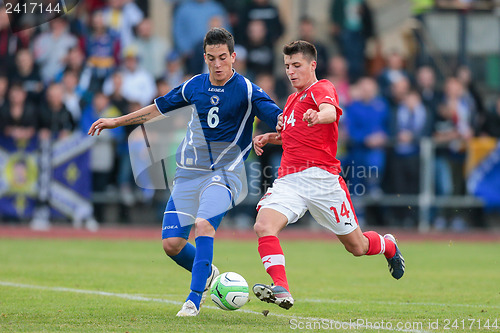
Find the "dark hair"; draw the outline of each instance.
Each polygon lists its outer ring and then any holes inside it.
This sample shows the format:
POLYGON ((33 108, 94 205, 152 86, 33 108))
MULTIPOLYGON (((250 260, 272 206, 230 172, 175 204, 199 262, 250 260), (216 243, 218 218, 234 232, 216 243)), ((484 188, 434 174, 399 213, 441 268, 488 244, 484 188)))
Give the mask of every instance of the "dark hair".
POLYGON ((283 48, 283 54, 286 55, 290 56, 296 54, 301 53, 312 61, 312 60, 316 61, 317 59, 317 53, 316 49, 314 45, 306 41, 301 40, 297 40, 285 45, 283 48))
POLYGON ((221 28, 211 28, 205 36, 203 46, 205 52, 207 45, 222 45, 226 44, 231 55, 234 51, 234 39, 231 33, 226 30, 227 29, 221 28))

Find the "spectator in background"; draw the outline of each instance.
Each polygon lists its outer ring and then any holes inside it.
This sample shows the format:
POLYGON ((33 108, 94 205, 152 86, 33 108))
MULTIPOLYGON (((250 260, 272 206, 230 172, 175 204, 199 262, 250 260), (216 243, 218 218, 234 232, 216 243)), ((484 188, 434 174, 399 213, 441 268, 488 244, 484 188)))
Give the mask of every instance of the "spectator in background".
POLYGON ((69 50, 68 54, 64 60, 65 66, 63 70, 58 74, 56 78, 56 82, 61 82, 63 79, 65 73, 70 72, 74 73, 77 79, 77 85, 74 91, 80 98, 80 104, 85 105, 91 103, 92 97, 92 93, 89 89, 90 84, 92 77, 92 69, 85 66, 85 56, 79 45, 69 50))
MULTIPOLYGON (((436 150, 436 191, 438 195, 460 195, 464 193, 465 186, 463 177, 465 153, 465 142, 469 140, 473 135, 473 131, 470 124, 471 114, 471 110, 464 96, 464 88, 460 81, 454 77, 450 77, 446 79, 444 93, 444 98, 438 109, 438 113, 434 125, 434 132, 433 136, 435 141, 439 146, 436 150)), ((466 223, 461 217, 457 216, 453 217, 453 213, 444 211, 448 216, 439 215, 435 220, 434 225, 436 229, 441 230, 447 227, 448 222, 446 218, 452 218, 451 224, 451 228, 457 231, 463 231, 466 227, 466 223)))
MULTIPOLYGON (((185 81, 184 78, 185 74, 182 68, 181 59, 178 53, 173 50, 167 57, 165 63, 165 72, 163 77, 163 81, 167 82, 170 87, 176 87, 185 81)), ((157 94, 160 95, 162 94, 157 94)))
MULTIPOLYGON (((123 94, 122 90, 123 82, 123 75, 121 71, 116 71, 111 77, 113 89, 107 96, 109 97, 110 103, 116 107, 120 111, 120 115, 124 115, 128 113, 129 107, 129 102, 123 94)), ((125 130, 129 129, 127 127, 125 130)))
POLYGON ((86 42, 87 66, 91 72, 91 77, 88 89, 93 92, 100 91, 105 80, 113 71, 117 66, 119 62, 119 57, 121 49, 120 45, 120 41, 117 35, 108 28, 105 23, 103 13, 100 11, 95 11, 92 16, 92 32, 87 41, 86 42))
POLYGON ((401 54, 397 51, 393 51, 387 56, 386 61, 386 66, 378 77, 377 79, 382 96, 387 99, 391 99, 391 88, 393 84, 403 78, 409 79, 409 74, 404 68, 404 60, 401 54))
POLYGON ((487 111, 486 118, 484 127, 484 134, 492 137, 499 138, 500 138, 500 97, 497 97, 496 101, 492 108, 488 113, 487 111))
POLYGON ((7 102, 0 109, 0 134, 10 137, 18 142, 22 140, 26 141, 30 140, 35 134, 38 126, 35 106, 27 100, 27 94, 20 83, 13 83, 8 92, 9 97, 7 102))
POLYGON ((436 81, 435 72, 433 68, 429 66, 423 66, 418 68, 416 74, 416 87, 419 92, 421 96, 422 101, 432 117, 436 116, 438 112, 438 104, 442 101, 443 97, 442 92, 438 89, 436 85, 436 81))
MULTIPOLYGON (((405 96, 402 102, 396 110, 396 118, 394 132, 395 141, 392 172, 391 177, 394 183, 394 192, 397 194, 418 194, 420 185, 420 161, 419 154, 421 138, 430 136, 432 128, 432 123, 431 118, 422 101, 419 94, 416 90, 410 90, 405 96)), ((404 207, 402 208, 397 208, 395 212, 400 225, 407 227, 412 227, 416 225, 417 220, 417 216, 411 216, 411 211, 404 207)))
POLYGON ((35 28, 22 30, 14 34, 10 30, 9 19, 5 8, 2 4, 0 7, 0 72, 7 73, 10 68, 14 63, 14 59, 17 52, 22 49, 26 49, 32 47, 35 28))
POLYGON ((152 21, 147 18, 137 25, 137 37, 133 43, 137 48, 139 61, 140 66, 146 70, 157 79, 161 77, 163 73, 164 63, 168 53, 169 48, 164 40, 153 34, 152 21))
POLYGON ((5 72, 9 69, 9 65, 12 61, 13 54, 10 48, 10 41, 13 36, 10 29, 9 21, 8 16, 6 10, 3 6, 0 9, 0 72, 5 72))
MULTIPOLYGON (((133 191, 134 185, 134 180, 132 167, 130 159, 131 154, 141 154, 137 150, 130 152, 128 142, 131 142, 130 148, 142 147, 144 140, 143 136, 138 134, 132 135, 132 133, 137 126, 126 126, 121 128, 123 128, 127 139, 120 142, 117 150, 118 164, 118 173, 117 178, 121 202, 119 207, 120 221, 126 223, 130 223, 130 209, 136 202, 136 198, 133 191)), ((141 105, 136 102, 130 102, 127 109, 123 110, 123 114, 131 113, 140 109, 141 105)), ((139 151, 142 148, 138 148, 139 151)))
POLYGON ((332 32, 343 55, 348 62, 349 76, 353 83, 358 80, 365 72, 365 49, 368 40, 376 35, 371 10, 366 0, 334 0, 330 12, 331 23, 333 21, 332 32))
POLYGON ((299 39, 310 42, 316 47, 317 53, 317 65, 316 72, 318 80, 324 79, 327 77, 328 67, 328 62, 329 56, 327 48, 323 43, 317 40, 315 29, 315 23, 313 19, 309 17, 304 17, 300 19, 299 32, 299 39))
POLYGON ((49 21, 50 31, 40 35, 35 39, 34 46, 34 56, 36 61, 40 66, 42 79, 46 84, 53 81, 58 73, 60 73, 64 66, 64 59, 71 48, 77 46, 78 42, 77 38, 69 33, 68 29, 68 25, 63 16, 49 21))
MULTIPOLYGON (((154 78, 150 73, 139 67, 137 56, 137 50, 131 46, 125 50, 122 72, 123 79, 121 93, 124 96, 130 101, 139 103, 143 106, 150 104, 156 95, 156 87, 154 78)), ((114 88, 113 78, 108 78, 104 85, 103 90, 106 95, 110 95, 114 88)))
POLYGON ((211 17, 218 16, 223 18, 223 27, 228 28, 227 14, 224 8, 218 3, 213 0, 188 0, 182 2, 175 11, 172 29, 176 49, 183 58, 188 58, 197 52, 203 50, 194 50, 195 46, 202 41, 206 33, 211 17))
POLYGON ((28 49, 22 49, 16 54, 16 58, 15 65, 12 69, 11 75, 12 81, 18 82, 22 82, 23 89, 28 93, 27 97, 31 102, 37 104, 40 100, 41 95, 43 88, 43 84, 39 72, 38 68, 34 61, 33 57, 31 53, 28 49))
POLYGON ((42 140, 51 139, 57 140, 68 136, 75 128, 75 123, 70 113, 66 108, 64 104, 64 90, 62 85, 58 83, 51 83, 47 89, 46 94, 46 103, 43 104, 40 111, 40 119, 39 117, 40 130, 39 135, 42 140))
POLYGON ((248 32, 243 34, 242 39, 238 39, 243 45, 247 45, 250 41, 249 40, 248 27, 251 21, 262 21, 264 24, 266 33, 265 38, 265 42, 268 45, 274 45, 281 36, 284 30, 281 21, 278 9, 267 0, 252 0, 243 10, 239 18, 239 30, 243 32, 248 32))
POLYGON ((73 119, 75 123, 79 123, 81 116, 81 104, 82 92, 78 88, 78 76, 76 72, 69 70, 64 73, 62 81, 62 86, 64 91, 64 95, 63 99, 66 109, 70 112, 73 119))
POLYGON ((407 95, 411 88, 411 83, 407 77, 402 76, 398 78, 398 79, 391 83, 390 90, 390 94, 388 97, 388 101, 391 108, 396 114, 397 109, 404 103, 407 95))
POLYGON ((64 67, 62 71, 57 75, 56 80, 59 83, 62 79, 63 74, 67 71, 74 71, 82 82, 78 85, 85 89, 89 86, 87 85, 83 85, 83 81, 89 81, 90 77, 85 80, 83 79, 85 68, 85 55, 81 48, 78 46, 69 50, 67 55, 64 60, 64 67))
POLYGON ((248 52, 244 46, 237 44, 236 44, 234 50, 235 48, 236 58, 234 64, 233 62, 233 67, 236 72, 244 76, 247 76, 247 64, 248 52))
POLYGON ((375 80, 368 77, 363 77, 358 83, 359 95, 359 99, 354 100, 347 108, 345 113, 350 145, 350 157, 354 166, 358 169, 365 171, 362 173, 355 172, 352 178, 350 179, 354 194, 359 195, 365 192, 372 195, 377 195, 382 192, 381 185, 381 180, 384 174, 386 160, 385 145, 388 139, 388 130, 390 110, 387 104, 383 97, 379 96, 377 84, 375 80))
POLYGON ((103 18, 106 26, 110 28, 115 34, 119 36, 120 43, 122 48, 127 48, 132 43, 134 36, 133 30, 143 19, 144 15, 140 8, 131 0, 107 0, 108 6, 103 8, 103 18))
POLYGON ((344 57, 337 55, 332 57, 331 57, 328 63, 328 80, 332 82, 334 85, 338 94, 339 100, 339 105, 343 108, 351 102, 350 82, 349 80, 347 63, 344 57))
POLYGON ((273 73, 274 67, 274 51, 273 44, 268 41, 268 34, 267 27, 264 21, 260 20, 253 20, 249 22, 247 29, 247 44, 244 45, 248 52, 247 63, 248 75, 251 80, 261 73, 273 73))
POLYGON ((0 110, 6 102, 7 100, 7 93, 9 85, 9 80, 7 76, 1 73, 0 74, 0 110))
POLYGON ((162 79, 157 79, 156 81, 156 85, 157 95, 159 96, 163 96, 167 94, 172 89, 168 82, 162 79))
POLYGON ((485 119, 485 109, 483 101, 483 98, 480 94, 478 89, 476 85, 472 79, 472 73, 469 67, 464 65, 458 67, 456 74, 457 79, 460 81, 464 88, 464 98, 469 105, 472 111, 471 124, 476 134, 480 132, 480 130, 484 123, 485 119))
MULTIPOLYGON (((105 191, 112 181, 111 173, 113 169, 115 161, 116 147, 117 143, 123 140, 124 128, 116 128, 109 131, 103 136, 98 136, 90 151, 91 155, 90 160, 90 168, 92 172, 92 188, 94 192, 101 193, 105 191)), ((120 112, 116 107, 110 103, 109 98, 101 92, 97 92, 94 97, 92 105, 86 108, 82 116, 81 125, 82 130, 85 130, 91 126, 94 121, 102 117, 108 118, 121 116, 120 112)), ((94 203, 94 210, 95 218, 99 221, 104 221, 105 205, 101 203, 94 203)))

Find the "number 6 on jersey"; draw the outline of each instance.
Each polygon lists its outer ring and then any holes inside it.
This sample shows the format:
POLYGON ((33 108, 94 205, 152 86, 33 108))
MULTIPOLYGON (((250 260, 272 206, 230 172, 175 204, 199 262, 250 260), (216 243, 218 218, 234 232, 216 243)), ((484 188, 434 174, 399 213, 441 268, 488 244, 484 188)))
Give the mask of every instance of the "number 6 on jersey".
POLYGON ((209 110, 208 114, 207 119, 208 126, 211 128, 216 128, 219 123, 219 119, 218 114, 219 108, 217 107, 213 107, 209 110))

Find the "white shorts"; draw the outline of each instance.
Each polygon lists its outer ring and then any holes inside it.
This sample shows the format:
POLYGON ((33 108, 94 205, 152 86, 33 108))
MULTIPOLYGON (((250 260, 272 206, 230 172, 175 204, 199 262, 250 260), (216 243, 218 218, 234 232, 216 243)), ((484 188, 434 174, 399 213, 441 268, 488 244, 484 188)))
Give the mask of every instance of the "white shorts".
POLYGON ((322 169, 316 167, 312 167, 303 171, 287 175, 274 181, 273 185, 261 199, 257 206, 257 210, 264 208, 269 208, 277 211, 285 215, 288 219, 288 223, 294 223, 308 210, 316 221, 320 224, 333 232, 337 235, 345 235, 350 233, 358 227, 357 219, 345 181, 338 175, 334 175, 322 169))

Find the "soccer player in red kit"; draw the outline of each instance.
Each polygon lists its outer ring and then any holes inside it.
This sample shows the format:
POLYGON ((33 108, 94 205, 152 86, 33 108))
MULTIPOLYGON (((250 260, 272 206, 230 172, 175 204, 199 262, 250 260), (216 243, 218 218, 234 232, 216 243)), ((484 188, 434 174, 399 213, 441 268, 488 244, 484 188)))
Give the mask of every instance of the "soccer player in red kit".
POLYGON ((389 234, 383 236, 373 231, 362 232, 358 223, 346 184, 340 174, 340 162, 336 158, 338 135, 338 121, 342 113, 334 85, 327 80, 317 80, 315 72, 316 66, 316 48, 306 41, 296 41, 284 46, 283 50, 286 73, 296 92, 289 97, 285 106, 282 118, 277 127, 278 133, 268 133, 254 137, 254 148, 258 156, 262 154, 264 146, 269 143, 283 145, 283 154, 277 179, 258 204, 258 213, 254 229, 258 237, 258 250, 265 268, 273 281, 274 285, 256 284, 252 290, 260 300, 270 303, 274 303, 285 309, 292 308, 294 301, 288 285, 285 270, 285 258, 277 235, 287 224, 296 222, 308 210, 318 223, 335 233, 347 250, 355 256, 385 254, 392 276, 397 279, 403 276, 405 268, 404 260, 393 236, 389 234))

